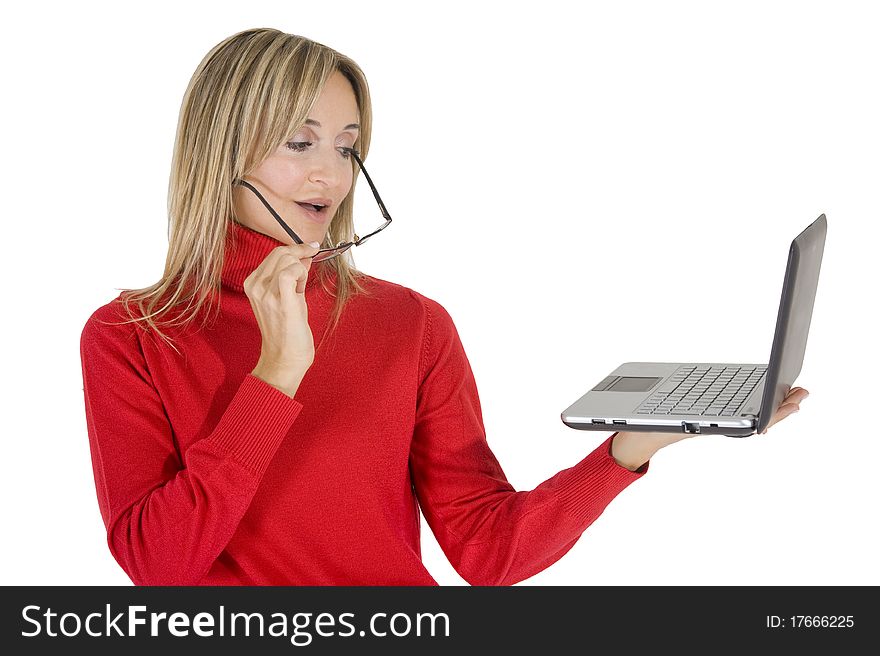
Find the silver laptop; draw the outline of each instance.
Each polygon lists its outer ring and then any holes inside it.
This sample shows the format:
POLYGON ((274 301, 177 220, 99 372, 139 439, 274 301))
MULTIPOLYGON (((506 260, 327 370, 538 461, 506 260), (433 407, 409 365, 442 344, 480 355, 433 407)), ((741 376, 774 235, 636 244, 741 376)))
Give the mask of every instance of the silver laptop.
POLYGON ((570 427, 582 430, 706 433, 742 437, 762 432, 801 371, 812 314, 826 235, 826 218, 823 213, 791 242, 769 362, 760 364, 639 362, 629 362, 622 364, 561 413, 562 421, 570 427))

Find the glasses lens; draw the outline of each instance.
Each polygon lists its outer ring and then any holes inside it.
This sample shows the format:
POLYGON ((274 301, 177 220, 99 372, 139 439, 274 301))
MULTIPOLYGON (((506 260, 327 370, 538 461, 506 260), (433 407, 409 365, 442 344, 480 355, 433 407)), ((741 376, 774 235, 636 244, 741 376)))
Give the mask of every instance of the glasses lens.
POLYGON ((363 237, 359 238, 359 243, 356 235, 355 241, 361 245, 369 240, 389 225, 390 221, 386 220, 379 227, 372 232, 367 234, 363 237))
POLYGON ((343 253, 351 248, 356 241, 361 246, 390 223, 390 219, 385 219, 369 184, 362 170, 360 170, 360 177, 356 182, 353 201, 354 213, 359 217, 365 215, 369 217, 375 216, 375 220, 381 221, 378 226, 364 237, 359 238, 355 233, 352 242, 346 242, 335 247, 319 251, 311 261, 318 262, 331 259, 343 253))
POLYGON ((348 243, 331 249, 321 250, 312 258, 312 262, 318 262, 334 258, 348 250, 354 244, 348 243))

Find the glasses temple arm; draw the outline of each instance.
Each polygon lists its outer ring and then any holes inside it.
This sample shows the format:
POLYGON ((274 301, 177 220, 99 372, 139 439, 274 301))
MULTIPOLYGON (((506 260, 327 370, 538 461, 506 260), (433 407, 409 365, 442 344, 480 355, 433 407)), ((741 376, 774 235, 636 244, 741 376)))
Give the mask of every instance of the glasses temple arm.
POLYGON ((265 199, 259 191, 249 183, 243 180, 238 180, 237 183, 246 187, 252 191, 276 220, 292 239, 298 244, 304 244, 303 240, 291 229, 275 211, 265 199))
POLYGON ((357 153, 354 149, 349 149, 349 151, 359 165, 361 171, 364 175, 380 208, 382 215, 387 221, 391 221, 391 218, 384 204, 379 195, 377 190, 357 153))

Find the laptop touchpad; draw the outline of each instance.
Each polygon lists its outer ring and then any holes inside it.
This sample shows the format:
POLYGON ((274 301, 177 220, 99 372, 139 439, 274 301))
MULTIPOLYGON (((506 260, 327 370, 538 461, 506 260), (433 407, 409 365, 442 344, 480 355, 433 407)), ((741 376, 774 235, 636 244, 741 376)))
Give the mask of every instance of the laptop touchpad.
POLYGON ((662 377, 643 377, 623 376, 617 378, 601 391, 630 392, 645 392, 653 388, 658 382, 662 380, 662 377))

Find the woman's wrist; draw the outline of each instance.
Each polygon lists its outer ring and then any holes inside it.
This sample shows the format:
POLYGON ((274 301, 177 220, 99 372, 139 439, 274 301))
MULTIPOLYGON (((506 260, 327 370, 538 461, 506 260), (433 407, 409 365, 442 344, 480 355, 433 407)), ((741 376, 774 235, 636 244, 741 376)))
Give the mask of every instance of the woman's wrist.
POLYGON ((639 436, 633 433, 625 433, 619 432, 614 436, 611 446, 611 454, 615 461, 621 466, 631 471, 637 470, 650 460, 656 450, 652 450, 645 448, 644 439, 639 439, 639 436))
POLYGON ((262 380, 292 398, 293 398, 305 375, 305 371, 281 369, 270 367, 259 363, 250 374, 262 380))
POLYGON ((639 432, 618 432, 613 438, 611 446, 611 454, 617 463, 631 471, 635 471, 645 465, 657 451, 664 447, 688 437, 688 435, 673 433, 639 432))

